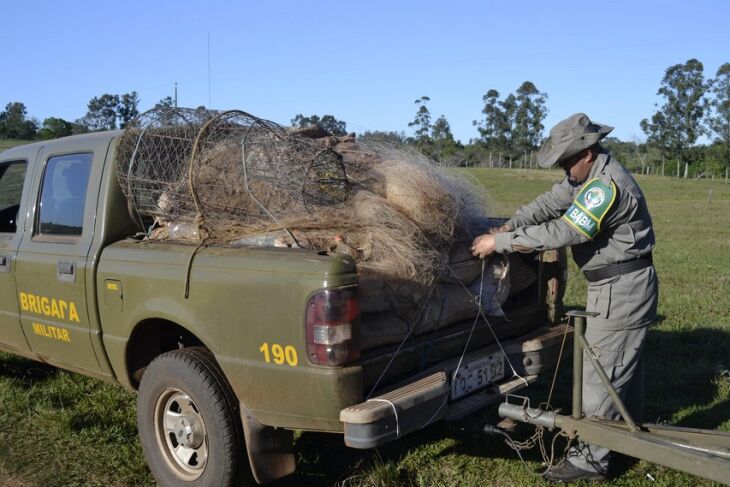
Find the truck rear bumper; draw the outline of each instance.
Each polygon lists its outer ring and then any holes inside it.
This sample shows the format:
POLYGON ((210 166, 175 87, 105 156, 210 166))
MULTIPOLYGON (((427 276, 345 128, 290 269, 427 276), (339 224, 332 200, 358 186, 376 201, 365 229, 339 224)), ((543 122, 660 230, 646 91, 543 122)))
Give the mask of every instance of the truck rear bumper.
MULTIPOLYGON (((569 354, 572 349, 569 345, 572 335, 572 327, 562 326, 541 328, 526 336, 503 342, 502 346, 509 360, 505 363, 504 378, 457 399, 452 400, 454 390, 453 383, 456 368, 459 364, 459 357, 441 363, 402 383, 395 386, 366 401, 341 410, 339 419, 344 423, 345 445, 355 448, 364 449, 380 446, 441 419, 453 420, 460 418, 499 400, 505 395, 526 386, 542 373, 555 365, 564 339, 563 355, 569 354)), ((504 355, 497 344, 467 353, 461 362, 461 371, 468 364, 476 363, 491 356, 504 355)))

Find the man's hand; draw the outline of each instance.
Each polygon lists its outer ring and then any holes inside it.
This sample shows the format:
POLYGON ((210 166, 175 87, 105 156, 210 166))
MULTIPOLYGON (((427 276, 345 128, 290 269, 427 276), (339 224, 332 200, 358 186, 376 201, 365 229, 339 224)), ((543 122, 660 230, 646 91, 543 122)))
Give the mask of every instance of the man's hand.
POLYGON ((514 231, 514 229, 511 225, 507 224, 505 224, 498 227, 493 227, 489 229, 488 233, 490 234, 494 234, 508 232, 514 231))
POLYGON ((484 234, 475 238, 472 245, 470 249, 473 255, 482 259, 486 257, 495 252, 496 248, 494 235, 490 234, 484 234))

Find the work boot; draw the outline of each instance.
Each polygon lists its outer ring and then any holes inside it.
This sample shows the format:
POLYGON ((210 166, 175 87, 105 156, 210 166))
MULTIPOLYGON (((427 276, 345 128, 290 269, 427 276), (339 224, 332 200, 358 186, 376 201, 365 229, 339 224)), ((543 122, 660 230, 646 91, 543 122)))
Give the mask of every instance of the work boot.
POLYGON ((552 482, 564 482, 566 483, 580 480, 584 480, 589 482, 593 482, 606 480, 606 477, 601 473, 594 471, 585 470, 574 465, 568 461, 564 461, 563 463, 548 471, 545 476, 546 479, 552 482))

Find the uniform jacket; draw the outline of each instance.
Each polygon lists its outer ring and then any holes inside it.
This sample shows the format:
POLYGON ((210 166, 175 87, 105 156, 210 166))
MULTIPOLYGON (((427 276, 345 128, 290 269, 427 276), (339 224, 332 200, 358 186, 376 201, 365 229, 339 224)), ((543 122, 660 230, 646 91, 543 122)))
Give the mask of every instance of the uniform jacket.
MULTIPOLYGON (((606 184, 615 183, 616 197, 601 223, 599 232, 592 240, 561 217, 571 205, 581 189, 582 185, 572 185, 567 177, 530 203, 518 209, 514 217, 507 222, 516 230, 495 235, 496 252, 502 253, 539 251, 570 246, 575 263, 583 270, 596 270, 609 265, 632 260, 650 253, 656 244, 651 219, 643 193, 629 172, 617 161, 606 152, 600 152, 585 183, 597 178, 606 184)), ((619 276, 589 284, 587 310, 601 313, 597 319, 589 321, 589 325, 598 326, 605 329, 625 329, 646 326, 654 320, 656 312, 657 282, 654 268, 650 267, 630 274, 619 276)))

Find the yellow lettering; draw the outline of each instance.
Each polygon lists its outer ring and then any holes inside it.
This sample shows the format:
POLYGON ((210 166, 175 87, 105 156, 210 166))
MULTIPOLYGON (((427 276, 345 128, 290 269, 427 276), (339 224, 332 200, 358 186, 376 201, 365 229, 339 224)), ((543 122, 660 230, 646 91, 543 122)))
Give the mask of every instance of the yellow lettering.
POLYGON ((24 311, 29 311, 37 314, 55 318, 62 320, 66 320, 80 322, 78 310, 75 303, 71 301, 68 302, 61 299, 52 298, 23 292, 18 293, 20 308, 24 311))
POLYGON ((36 313, 37 312, 35 309, 35 295, 33 294, 29 294, 28 297, 28 306, 32 312, 36 313))
POLYGON ((54 298, 51 302, 51 316, 55 318, 62 318, 61 313, 60 313, 57 301, 54 298))
POLYGON ((79 322, 79 317, 74 303, 72 302, 70 303, 69 312, 69 320, 72 321, 79 322))
POLYGON ((44 325, 33 321, 32 326, 33 332, 37 335, 55 339, 61 341, 70 343, 71 341, 68 329, 48 325, 44 325))
POLYGON ((41 305, 42 313, 47 316, 51 315, 50 303, 48 298, 46 297, 41 297, 40 301, 41 305))
POLYGON ((119 290, 117 283, 113 282, 107 282, 107 290, 118 291, 118 288, 119 290))

